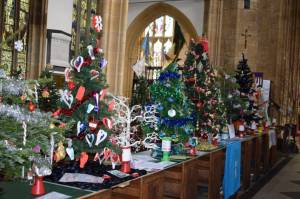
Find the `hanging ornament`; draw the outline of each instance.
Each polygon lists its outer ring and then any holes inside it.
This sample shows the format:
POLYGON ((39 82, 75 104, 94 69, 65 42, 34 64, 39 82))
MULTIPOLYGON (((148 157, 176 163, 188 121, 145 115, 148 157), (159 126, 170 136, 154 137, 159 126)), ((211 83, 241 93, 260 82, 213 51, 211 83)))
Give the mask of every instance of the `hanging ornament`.
POLYGON ((84 58, 81 56, 79 56, 74 60, 75 59, 71 60, 71 66, 72 66, 78 71, 76 72, 80 72, 80 70, 84 62, 84 58))
POLYGON ((92 20, 92 24, 95 29, 97 32, 101 32, 102 28, 103 28, 102 21, 102 20, 101 16, 93 16, 92 20))
POLYGON ((74 160, 75 159, 74 150, 72 146, 72 139, 68 139, 68 147, 66 148, 66 152, 70 159, 70 160, 74 160))
POLYGON ((202 108, 203 107, 203 103, 202 102, 198 102, 196 105, 198 109, 202 108))
POLYGON ((70 82, 69 80, 68 85, 69 90, 73 90, 75 87, 75 83, 71 81, 70 82))
POLYGON ((107 135, 107 132, 101 129, 100 129, 97 134, 97 136, 95 144, 97 146, 106 139, 107 135))
POLYGON ((112 165, 112 169, 115 169, 116 164, 121 161, 120 160, 120 159, 118 154, 114 153, 110 156, 110 158, 112 165))
POLYGON ((87 144, 88 142, 89 147, 92 147, 93 143, 95 139, 95 135, 93 134, 87 134, 85 137, 87 144))
POLYGON ((207 133, 203 133, 202 138, 202 139, 207 140, 208 138, 208 134, 207 133))
POLYGON ((100 69, 103 70, 107 64, 108 62, 105 58, 101 58, 99 64, 100 69))
POLYGON ((87 163, 88 159, 88 154, 85 152, 81 152, 80 157, 80 168, 84 168, 86 163, 87 163))
POLYGON ((78 121, 77 124, 77 136, 79 136, 79 134, 84 132, 87 128, 86 124, 82 123, 80 122, 82 121, 78 121))
POLYGON ((14 42, 14 46, 15 50, 17 50, 19 52, 23 51, 23 42, 20 40, 18 40, 14 42))
POLYGON ((99 94, 98 93, 94 93, 93 98, 94 96, 95 107, 94 105, 94 110, 96 113, 99 112, 99 94))
POLYGON ((68 90, 64 90, 64 91, 60 89, 59 92, 61 96, 61 99, 60 100, 64 102, 68 107, 70 109, 72 105, 74 99, 72 94, 71 93, 70 94, 68 90))
POLYGON ((99 71, 93 69, 93 70, 90 71, 91 76, 90 80, 93 80, 99 77, 99 73, 100 75, 99 71))
POLYGON ((59 142, 58 145, 57 150, 55 152, 54 158, 56 162, 58 162, 63 159, 64 159, 66 155, 65 150, 65 149, 62 142, 59 142))
POLYGON ((91 114, 91 112, 94 108, 95 106, 91 104, 89 104, 86 112, 89 114, 90 112, 91 114))
POLYGON ((70 78, 71 68, 67 67, 64 72, 65 78, 65 82, 69 82, 70 80, 70 78))
POLYGON ((106 117, 105 116, 102 120, 102 122, 106 128, 111 129, 112 127, 112 123, 111 119, 110 119, 106 117))
POLYGON ((91 132, 97 131, 96 130, 98 126, 98 122, 99 123, 97 120, 93 119, 93 120, 89 122, 89 127, 91 132))
POLYGON ((95 60, 94 49, 92 45, 88 45, 87 47, 88 53, 91 59, 91 60, 95 60))
POLYGON ((76 96, 76 100, 81 101, 82 101, 83 98, 85 93, 85 87, 81 86, 80 86, 77 92, 76 96))
POLYGON ((170 97, 169 98, 168 96, 167 101, 171 103, 174 102, 174 99, 170 97))
POLYGON ((30 112, 34 112, 36 108, 36 106, 31 100, 28 105, 28 109, 30 112))
POLYGON ((176 115, 176 111, 174 109, 170 109, 168 112, 169 117, 174 117, 176 115))
POLYGON ((106 95, 106 89, 104 89, 100 91, 100 100, 103 100, 105 95, 106 95))
POLYGON ((112 111, 113 110, 115 105, 115 101, 113 100, 109 102, 108 108, 108 112, 112 111))
POLYGON ((49 98, 50 94, 48 90, 48 88, 45 88, 42 92, 42 97, 45 98, 49 98))

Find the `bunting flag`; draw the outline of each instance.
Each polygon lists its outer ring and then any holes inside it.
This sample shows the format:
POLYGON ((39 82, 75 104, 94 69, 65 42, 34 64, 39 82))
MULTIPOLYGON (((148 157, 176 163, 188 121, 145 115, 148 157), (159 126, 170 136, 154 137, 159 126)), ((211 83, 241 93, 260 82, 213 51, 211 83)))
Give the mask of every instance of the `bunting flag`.
POLYGON ((175 58, 175 59, 178 58, 180 52, 185 42, 186 42, 184 36, 180 27, 180 26, 177 21, 175 21, 174 34, 173 42, 174 46, 174 54, 176 55, 175 58))
POLYGON ((146 63, 149 63, 149 52, 150 54, 149 45, 149 31, 143 41, 141 48, 142 48, 144 52, 145 58, 146 63))

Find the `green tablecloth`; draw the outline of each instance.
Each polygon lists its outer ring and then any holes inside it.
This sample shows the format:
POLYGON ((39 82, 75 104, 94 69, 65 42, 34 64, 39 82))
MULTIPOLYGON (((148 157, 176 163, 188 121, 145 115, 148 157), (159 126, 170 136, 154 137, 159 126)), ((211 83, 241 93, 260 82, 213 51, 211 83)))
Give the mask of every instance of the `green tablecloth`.
MULTIPOLYGON (((31 195, 31 187, 28 182, 0 182, 0 186, 3 190, 4 191, 0 193, 0 199, 32 199, 38 197, 36 196, 31 195)), ((70 198, 76 198, 85 195, 92 193, 90 191, 86 191, 79 189, 63 186, 56 184, 52 184, 45 182, 44 181, 44 185, 46 190, 46 194, 54 191, 60 193, 70 196, 72 197, 70 198)))

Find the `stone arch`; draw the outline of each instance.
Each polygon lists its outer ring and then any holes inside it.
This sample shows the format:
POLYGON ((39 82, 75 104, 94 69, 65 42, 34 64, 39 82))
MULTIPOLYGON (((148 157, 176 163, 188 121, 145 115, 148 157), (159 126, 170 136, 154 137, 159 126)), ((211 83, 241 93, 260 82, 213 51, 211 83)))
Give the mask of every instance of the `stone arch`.
POLYGON ((175 7, 166 3, 157 3, 150 6, 141 12, 132 22, 128 27, 126 37, 125 69, 126 68, 124 79, 125 78, 123 86, 123 93, 127 96, 131 97, 131 92, 133 76, 133 72, 130 67, 136 62, 137 58, 136 54, 137 49, 135 49, 136 43, 139 37, 147 26, 149 24, 153 21, 161 16, 168 15, 174 18, 187 33, 188 31, 190 38, 197 38, 197 32, 191 21, 179 10, 175 7))

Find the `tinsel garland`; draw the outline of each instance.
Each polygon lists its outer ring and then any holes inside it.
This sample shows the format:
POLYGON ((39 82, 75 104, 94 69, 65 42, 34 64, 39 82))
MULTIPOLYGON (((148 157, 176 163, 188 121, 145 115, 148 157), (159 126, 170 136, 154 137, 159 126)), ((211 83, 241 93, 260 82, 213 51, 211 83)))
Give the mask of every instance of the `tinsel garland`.
POLYGON ((39 124, 47 123, 48 120, 49 122, 50 115, 46 113, 43 113, 37 110, 33 111, 35 112, 30 112, 26 109, 19 107, 21 106, 15 105, 0 104, 0 116, 3 117, 7 117, 12 118, 18 122, 22 122, 24 121, 28 123, 32 123, 34 124, 41 123, 39 124))
POLYGON ((179 79, 180 77, 181 76, 177 73, 175 72, 164 72, 166 73, 161 73, 159 79, 159 81, 164 81, 168 79, 179 79))
POLYGON ((2 83, 2 93, 3 95, 7 95, 18 96, 23 94, 26 90, 26 82, 24 80, 14 79, 4 79, 2 83))

